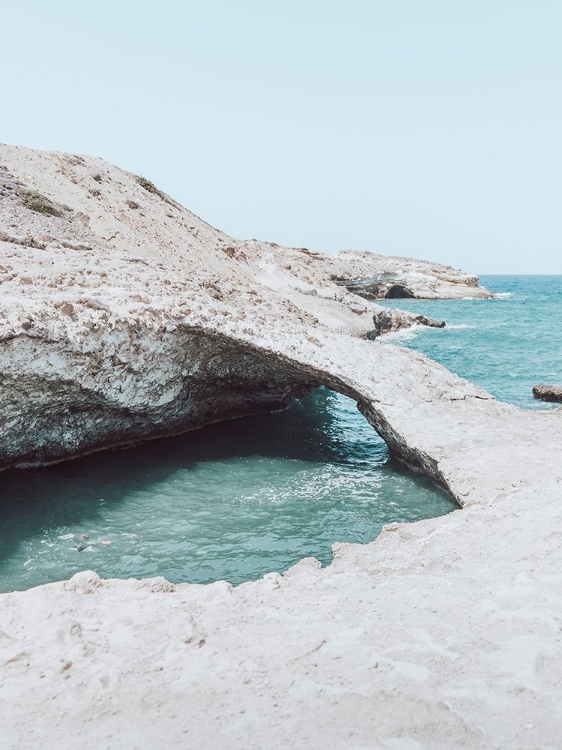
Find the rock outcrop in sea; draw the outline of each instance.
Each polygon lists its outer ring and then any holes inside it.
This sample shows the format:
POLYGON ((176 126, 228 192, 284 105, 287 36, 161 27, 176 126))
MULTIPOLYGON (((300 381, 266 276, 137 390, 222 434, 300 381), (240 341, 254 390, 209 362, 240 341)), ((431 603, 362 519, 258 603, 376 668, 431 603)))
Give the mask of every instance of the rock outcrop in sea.
POLYGON ((0 596, 0 737, 5 748, 214 748, 425 748, 556 747, 562 732, 561 569, 562 414, 558 411, 524 411, 503 403, 420 354, 385 342, 377 334, 416 321, 414 316, 375 307, 361 297, 487 297, 475 278, 435 264, 347 251, 334 256, 262 242, 236 240, 206 224, 147 181, 97 159, 0 146, 0 467, 35 466, 251 413, 280 408, 320 384, 350 396, 397 457, 447 490, 464 510, 416 524, 390 524, 372 545, 334 545, 334 562, 326 568, 311 558, 285 572, 234 588, 224 581, 207 586, 173 585, 162 579, 107 581, 87 570, 67 581, 0 596))
POLYGON ((535 398, 552 402, 562 402, 562 386, 543 384, 539 384, 533 387, 532 391, 535 398))

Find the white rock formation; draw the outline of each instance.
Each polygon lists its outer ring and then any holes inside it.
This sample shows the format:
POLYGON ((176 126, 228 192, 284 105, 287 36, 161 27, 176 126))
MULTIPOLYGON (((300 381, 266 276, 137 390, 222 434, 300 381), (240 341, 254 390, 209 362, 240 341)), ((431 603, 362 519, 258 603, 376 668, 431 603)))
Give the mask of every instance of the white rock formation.
MULTIPOLYGON (((280 248, 256 241, 240 242, 222 234, 160 192, 151 183, 98 160, 3 146, 0 151, 0 281, 2 292, 0 326, 3 422, 0 428, 0 468, 44 464, 94 450, 194 428, 211 421, 288 405, 294 398, 330 378, 330 362, 338 348, 347 350, 350 335, 370 338, 412 324, 440 325, 423 317, 372 306, 333 283, 332 277, 361 269, 371 274, 389 262, 379 256, 341 254, 341 261, 303 249, 280 248)), ((360 351, 369 371, 374 350, 369 346, 360 351)), ((402 266, 426 267, 430 264, 404 260, 402 266)), ((376 357, 382 375, 388 364, 376 357)), ((472 293, 488 294, 475 286, 472 293)))
MULTIPOLYGON (((526 412, 496 401, 489 394, 417 353, 363 337, 374 334, 373 307, 331 280, 378 279, 384 270, 380 256, 344 253, 333 258, 305 251, 232 240, 136 178, 98 160, 0 146, 1 290, 0 346, 1 466, 41 464, 92 450, 192 428, 207 422, 284 405, 319 383, 350 396, 398 457, 447 488, 465 510, 412 525, 391 525, 372 545, 336 545, 334 563, 324 570, 314 561, 303 561, 284 576, 274 574, 234 589, 227 584, 173 586, 164 581, 100 581, 94 573, 82 573, 68 581, 0 597, 0 746, 8 748, 319 748, 556 748, 562 729, 561 567, 562 411, 526 412), (40 213, 24 203, 58 214, 40 213)), ((410 290, 422 272, 424 294, 483 295, 472 279, 413 260, 401 278, 410 290)))
POLYGON ((409 297, 429 299, 465 299, 490 298, 493 294, 478 285, 478 276, 467 274, 448 266, 401 257, 374 255, 368 252, 344 251, 332 257, 331 264, 333 278, 339 284, 356 293, 371 299, 409 297))

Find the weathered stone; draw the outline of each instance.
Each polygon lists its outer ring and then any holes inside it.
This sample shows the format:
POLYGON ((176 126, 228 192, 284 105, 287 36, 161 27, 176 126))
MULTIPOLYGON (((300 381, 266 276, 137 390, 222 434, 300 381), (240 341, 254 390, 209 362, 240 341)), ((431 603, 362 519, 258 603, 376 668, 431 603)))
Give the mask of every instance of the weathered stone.
MULTIPOLYGON (((376 334, 381 335, 393 332, 416 325, 422 325, 430 327, 441 328, 445 327, 445 321, 437 320, 395 309, 382 308, 380 311, 376 312, 373 318, 375 325, 376 334)), ((375 335, 370 338, 375 338, 375 335)))
POLYGON ((331 260, 333 282, 349 291, 370 300, 380 299, 415 298, 427 299, 450 298, 489 298, 493 296, 489 291, 479 286, 477 276, 465 273, 447 266, 422 261, 399 257, 374 256, 370 253, 346 251, 333 256, 331 260))
MULTIPOLYGON (((364 399, 367 395, 344 381, 360 366, 373 373, 393 370, 391 349, 377 350, 356 341, 417 324, 443 325, 418 315, 371 305, 333 283, 334 268, 378 267, 386 258, 345 253, 333 258, 304 249, 283 248, 256 241, 242 243, 219 232, 165 196, 147 182, 93 158, 82 158, 1 146, 5 180, 24 185, 2 203, 0 224, 18 229, 15 235, 61 237, 48 245, 22 244, 4 231, 0 253, 9 257, 14 279, 4 279, 5 298, 0 334, 0 405, 4 412, 0 431, 0 468, 47 464, 92 451, 193 429, 212 421, 288 406, 297 396, 322 383, 364 399), (65 217, 28 211, 21 196, 29 193, 72 209, 65 217), (102 174, 99 211, 88 222, 82 220, 91 201, 91 175, 102 174), (358 346, 350 373, 334 382, 332 356, 347 357, 358 346), (123 211, 124 202, 134 200, 143 204, 143 213, 123 211)), ((401 259, 402 266, 431 267, 421 262, 401 259)), ((390 439, 396 453, 401 454, 399 441, 390 439)), ((413 369, 421 367, 415 355, 411 355, 413 369)), ((417 464, 410 453, 408 463, 417 464)))
POLYGON ((535 398, 551 402, 562 402, 562 386, 539 384, 533 387, 532 391, 535 398))

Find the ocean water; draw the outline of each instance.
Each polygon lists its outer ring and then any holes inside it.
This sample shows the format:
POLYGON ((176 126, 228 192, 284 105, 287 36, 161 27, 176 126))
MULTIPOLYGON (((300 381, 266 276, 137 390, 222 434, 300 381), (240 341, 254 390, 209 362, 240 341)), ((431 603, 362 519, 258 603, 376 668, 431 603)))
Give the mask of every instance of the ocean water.
POLYGON ((390 342, 413 348, 442 363, 452 371, 482 386, 498 399, 529 409, 549 409, 557 407, 533 398, 532 386, 539 383, 562 383, 562 276, 481 276, 481 284, 498 296, 493 300, 419 300, 403 299, 382 301, 386 307, 396 307, 447 321, 445 329, 432 329, 421 326, 384 337, 390 342))
MULTIPOLYGON (((162 575, 172 581, 210 582, 221 578, 236 583, 257 578, 270 571, 283 571, 303 557, 313 555, 326 564, 332 559, 331 545, 336 542, 368 542, 375 538, 384 523, 422 519, 447 513, 455 507, 447 495, 390 458, 386 447, 348 398, 321 389, 284 412, 222 423, 176 438, 155 441, 126 450, 102 453, 42 470, 0 473, 0 592, 67 578, 79 570, 92 569, 105 577, 141 577, 162 575)), ((500 398, 527 408, 553 408, 532 398, 530 387, 539 381, 562 381, 562 350, 559 331, 562 311, 562 277, 485 277, 482 282, 502 297, 490 301, 435 301, 393 300, 387 304, 446 319, 448 327, 442 330, 421 328, 387 337, 389 341, 418 349, 462 375, 471 378, 500 398)))
POLYGON ((92 569, 104 577, 142 577, 162 575, 171 581, 209 582, 225 578, 233 583, 254 579, 270 571, 283 571, 302 558, 313 554, 324 563, 332 561, 331 545, 335 542, 367 542, 375 539, 384 523, 422 519, 447 513, 455 507, 447 495, 389 458, 386 446, 356 409, 354 401, 321 388, 286 411, 221 423, 183 436, 146 443, 131 449, 102 453, 44 469, 0 473, 0 592, 67 578, 79 570, 92 569))

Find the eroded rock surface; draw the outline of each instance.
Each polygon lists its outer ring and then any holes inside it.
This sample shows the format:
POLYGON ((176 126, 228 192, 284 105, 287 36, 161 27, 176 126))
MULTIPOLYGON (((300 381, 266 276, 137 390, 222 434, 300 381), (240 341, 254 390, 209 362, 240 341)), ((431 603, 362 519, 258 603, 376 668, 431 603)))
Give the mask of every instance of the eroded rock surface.
POLYGON ((415 324, 439 328, 445 327, 445 321, 432 319, 421 315, 417 315, 412 319, 411 314, 395 309, 384 309, 375 313, 374 318, 377 331, 380 335, 397 331, 415 324))
MULTIPOLYGON (((342 253, 339 260, 306 249, 282 248, 255 240, 240 242, 218 231, 159 191, 152 183, 96 159, 3 146, 0 150, 0 372, 2 379, 0 399, 5 419, 0 427, 0 468, 45 464, 91 451, 191 429, 213 421, 286 406, 297 396, 330 379, 331 348, 346 348, 352 338, 372 338, 405 326, 442 324, 410 313, 373 306, 333 282, 334 269, 369 268, 367 255, 342 253)), ((370 370, 375 350, 369 347, 365 367, 370 370)), ((374 357, 382 377, 385 355, 374 357)), ((371 270, 381 262, 380 256, 371 255, 371 270)))
POLYGON ((479 277, 444 265, 401 257, 377 255, 374 263, 373 254, 355 251, 344 251, 334 256, 331 260, 332 275, 335 282, 352 292, 368 299, 388 299, 411 298, 436 299, 442 298, 457 299, 485 299, 493 296, 489 291, 478 285, 479 277))

